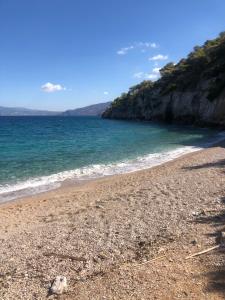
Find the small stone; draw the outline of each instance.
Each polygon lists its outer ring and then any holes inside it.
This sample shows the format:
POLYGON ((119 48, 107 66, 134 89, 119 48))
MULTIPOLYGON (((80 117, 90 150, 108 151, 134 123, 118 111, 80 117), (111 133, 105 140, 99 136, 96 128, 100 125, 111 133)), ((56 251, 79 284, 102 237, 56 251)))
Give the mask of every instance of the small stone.
POLYGON ((51 294, 55 294, 59 295, 63 293, 63 292, 67 290, 67 280, 65 276, 57 276, 53 282, 50 288, 50 292, 51 294))
POLYGON ((197 239, 193 239, 191 242, 192 245, 197 245, 197 239))
POLYGON ((99 209, 103 209, 105 208, 101 205, 97 204, 95 207, 99 209))
POLYGON ((194 211, 192 213, 193 216, 197 216, 198 214, 198 212, 194 211))
POLYGON ((107 255, 105 253, 101 252, 98 254, 98 259, 99 257, 102 261, 103 260, 107 259, 107 255))
POLYGON ((203 208, 200 213, 200 214, 205 216, 206 214, 206 212, 203 208))

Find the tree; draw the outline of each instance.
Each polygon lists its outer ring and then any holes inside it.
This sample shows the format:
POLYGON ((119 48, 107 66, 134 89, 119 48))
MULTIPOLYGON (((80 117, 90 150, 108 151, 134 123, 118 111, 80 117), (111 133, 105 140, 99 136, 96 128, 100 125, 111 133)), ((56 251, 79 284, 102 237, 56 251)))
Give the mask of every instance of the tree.
POLYGON ((219 36, 220 38, 224 38, 225 36, 225 31, 221 31, 223 32, 220 32, 219 36))
POLYGON ((160 69, 160 73, 163 78, 163 76, 167 76, 169 75, 175 70, 175 66, 174 63, 171 62, 167 64, 162 68, 160 69))

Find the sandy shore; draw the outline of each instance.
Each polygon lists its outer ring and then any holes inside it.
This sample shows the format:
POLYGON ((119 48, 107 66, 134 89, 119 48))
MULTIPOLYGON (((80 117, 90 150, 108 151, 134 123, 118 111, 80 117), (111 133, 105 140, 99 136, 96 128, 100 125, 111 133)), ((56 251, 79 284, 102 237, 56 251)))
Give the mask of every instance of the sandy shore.
MULTIPOLYGON (((60 299, 201 299, 225 299, 225 268, 223 251, 214 251, 189 260, 184 260, 187 255, 203 250, 216 244, 219 231, 224 230, 225 218, 224 202, 225 198, 225 144, 189 154, 154 168, 133 173, 105 178, 72 187, 67 187, 29 198, 2 204, 0 208, 0 299, 46 299, 50 282, 58 275, 65 275, 68 280, 68 292, 58 297, 60 299)), ((52 294, 49 299, 58 298, 52 294)))

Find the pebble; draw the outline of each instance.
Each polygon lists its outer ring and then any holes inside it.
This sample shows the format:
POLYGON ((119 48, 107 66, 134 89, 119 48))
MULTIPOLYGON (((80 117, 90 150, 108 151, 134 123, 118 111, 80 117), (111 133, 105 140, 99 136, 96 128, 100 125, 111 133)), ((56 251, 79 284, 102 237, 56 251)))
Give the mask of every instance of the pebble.
POLYGON ((64 276, 58 275, 60 276, 56 276, 55 280, 53 282, 51 287, 50 288, 50 293, 59 295, 63 293, 63 292, 67 290, 67 280, 65 276, 64 276))
POLYGON ((192 245, 197 245, 197 239, 193 239, 191 242, 192 245))

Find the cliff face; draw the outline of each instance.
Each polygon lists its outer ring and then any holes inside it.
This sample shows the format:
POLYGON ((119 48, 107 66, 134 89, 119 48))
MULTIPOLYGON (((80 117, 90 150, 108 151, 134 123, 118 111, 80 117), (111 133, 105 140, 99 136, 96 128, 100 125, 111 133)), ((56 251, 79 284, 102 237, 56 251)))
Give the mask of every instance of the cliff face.
POLYGON ((225 126, 225 34, 221 33, 217 39, 208 41, 201 47, 195 47, 193 52, 190 53, 186 59, 183 59, 177 64, 170 63, 160 70, 161 77, 157 82, 145 81, 140 84, 133 87, 126 93, 122 94, 119 98, 115 99, 111 106, 101 115, 105 118, 151 120, 170 122, 179 122, 191 124, 225 126))

